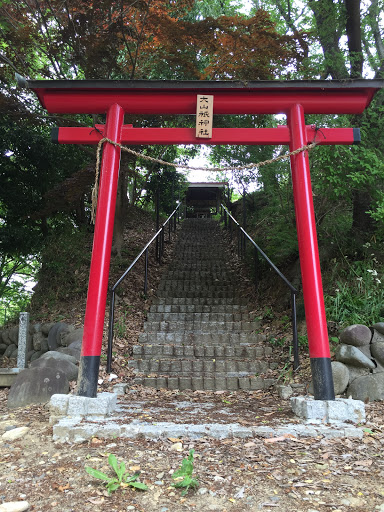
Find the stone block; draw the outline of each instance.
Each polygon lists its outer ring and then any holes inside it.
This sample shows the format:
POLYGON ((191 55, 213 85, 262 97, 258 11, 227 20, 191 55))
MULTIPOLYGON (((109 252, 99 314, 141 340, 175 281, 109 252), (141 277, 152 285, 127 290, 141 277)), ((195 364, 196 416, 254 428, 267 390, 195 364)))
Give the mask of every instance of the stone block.
POLYGON ((238 380, 239 384, 239 388, 242 390, 249 390, 250 388, 250 378, 248 377, 240 377, 238 380))
POLYGON ((293 390, 291 386, 289 385, 278 385, 276 386, 276 390, 277 392, 279 397, 283 399, 288 399, 293 394, 293 390))
POLYGON ((119 383, 117 384, 115 384, 112 389, 113 389, 113 393, 114 393, 118 396, 124 395, 125 394, 128 387, 128 385, 127 384, 119 383))
POLYGON ((97 400, 91 398, 80 396, 72 396, 68 397, 67 408, 67 415, 70 417, 83 417, 87 416, 88 412, 88 406, 89 400, 97 400))
POLYGON ((204 390, 204 384, 203 377, 193 377, 191 383, 192 381, 192 389, 196 391, 197 390, 204 390))
POLYGON ((61 416, 67 416, 68 404, 70 396, 68 395, 58 394, 54 394, 56 395, 52 395, 49 404, 50 415, 61 416))
POLYGON ((345 422, 347 421, 357 423, 365 422, 365 412, 364 403, 358 400, 338 398, 334 401, 318 400, 314 400, 309 397, 291 397, 291 404, 294 414, 309 421, 329 423, 345 422))
POLYGON ((173 390, 175 390, 179 388, 179 381, 178 377, 168 377, 168 389, 173 390))
POLYGON ((204 389, 207 390, 215 390, 215 379, 212 377, 204 377, 204 389))
POLYGON ((192 389, 191 377, 180 377, 179 380, 179 389, 182 390, 192 389))
POLYGON ((157 377, 156 384, 156 388, 159 389, 167 389, 167 379, 164 377, 157 377))

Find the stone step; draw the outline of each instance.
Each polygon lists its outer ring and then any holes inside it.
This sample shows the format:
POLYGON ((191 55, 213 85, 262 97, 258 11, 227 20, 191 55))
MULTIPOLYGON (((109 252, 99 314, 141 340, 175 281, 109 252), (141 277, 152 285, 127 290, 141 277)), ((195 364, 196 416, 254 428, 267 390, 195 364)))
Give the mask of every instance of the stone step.
POLYGON ((232 322, 251 321, 249 313, 195 313, 191 312, 181 313, 170 313, 166 312, 162 313, 155 313, 151 312, 147 314, 147 321, 150 322, 217 322, 232 322))
POLYGON ((187 389, 198 390, 216 391, 227 390, 231 391, 244 390, 259 390, 268 389, 274 385, 276 381, 275 379, 256 377, 239 377, 178 377, 137 377, 133 380, 135 384, 158 389, 183 390, 187 389))
POLYGON ((270 346, 251 344, 252 343, 234 345, 182 345, 160 344, 156 344, 134 345, 132 350, 134 359, 149 359, 153 358, 166 359, 178 358, 212 359, 222 360, 227 359, 242 359, 247 358, 253 361, 259 358, 264 358, 272 356, 274 350, 270 346))
POLYGON ((237 277, 234 272, 226 271, 224 269, 221 271, 199 270, 194 271, 192 270, 176 270, 168 271, 165 275, 161 282, 174 281, 181 281, 186 282, 190 281, 197 282, 216 282, 229 279, 235 280, 237 277))
POLYGON ((200 298, 184 297, 160 297, 158 296, 153 298, 153 304, 158 305, 173 305, 182 306, 186 305, 207 306, 238 305, 247 306, 247 300, 240 297, 217 297, 213 298, 207 297, 200 298))
POLYGON ((144 375, 155 373, 158 374, 165 374, 171 376, 177 375, 180 376, 210 376, 213 374, 223 376, 248 376, 261 374, 266 372, 270 367, 267 361, 232 360, 182 359, 161 359, 157 360, 153 359, 149 360, 139 359, 129 360, 129 367, 144 375))
POLYGON ((169 305, 153 304, 150 308, 150 313, 233 313, 231 314, 239 313, 246 310, 246 306, 238 305, 239 304, 233 305, 169 305))
POLYGON ((235 293, 236 289, 233 284, 227 283, 220 281, 212 283, 191 281, 181 280, 172 280, 170 281, 164 281, 159 284, 158 290, 171 290, 176 292, 181 291, 200 291, 204 292, 208 291, 217 292, 223 291, 231 293, 235 293))
POLYGON ((144 322, 144 332, 185 332, 192 331, 197 334, 200 332, 212 332, 217 333, 224 332, 239 332, 243 331, 250 332, 257 330, 260 326, 260 322, 255 321, 253 322, 240 321, 236 322, 206 322, 202 321, 190 322, 169 322, 166 321, 162 322, 144 322))
POLYGON ((144 332, 139 335, 138 342, 142 344, 162 344, 160 343, 179 345, 228 345, 233 346, 244 343, 245 344, 257 344, 265 341, 265 335, 253 332, 227 332, 223 333, 211 332, 199 332, 190 331, 188 332, 144 332))
POLYGON ((197 291, 183 290, 159 290, 157 293, 158 297, 166 299, 170 298, 174 299, 175 298, 205 299, 209 301, 213 299, 236 299, 236 292, 232 292, 232 293, 228 290, 224 291, 224 290, 221 291, 203 290, 202 289, 197 291))

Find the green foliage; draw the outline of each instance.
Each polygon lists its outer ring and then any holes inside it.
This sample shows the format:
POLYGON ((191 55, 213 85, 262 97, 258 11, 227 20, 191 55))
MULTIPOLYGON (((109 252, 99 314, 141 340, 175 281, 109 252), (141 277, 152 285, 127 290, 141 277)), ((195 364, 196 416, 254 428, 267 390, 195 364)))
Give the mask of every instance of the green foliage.
MULTIPOLYGON (((384 279, 383 272, 383 267, 373 253, 369 253, 364 259, 350 262, 345 258, 343 266, 336 265, 333 273, 334 285, 333 293, 325 294, 325 304, 328 320, 334 321, 341 327, 353 324, 364 324, 369 325, 384 320, 384 289, 382 283, 384 279)), ((365 246, 366 250, 371 248, 369 242, 365 246)))
POLYGON ((183 488, 181 495, 183 496, 187 494, 190 488, 194 489, 198 487, 199 484, 198 479, 192 476, 194 468, 193 464, 194 460, 194 450, 190 450, 188 457, 183 459, 182 462, 181 467, 172 474, 172 477, 174 481, 172 485, 176 488, 183 488))
POLYGON ((34 283, 40 264, 36 257, 14 257, 3 254, 0 257, 0 326, 5 323, 13 320, 18 317, 20 311, 27 311, 31 298, 32 292, 29 285, 34 283))
POLYGON ((138 479, 140 472, 136 472, 132 475, 128 474, 124 462, 118 463, 116 456, 110 453, 108 457, 108 462, 114 471, 116 476, 111 477, 104 473, 90 467, 85 467, 86 472, 95 478, 102 480, 106 486, 109 496, 114 491, 120 488, 131 487, 140 490, 146 490, 148 489, 147 485, 139 481, 138 479))

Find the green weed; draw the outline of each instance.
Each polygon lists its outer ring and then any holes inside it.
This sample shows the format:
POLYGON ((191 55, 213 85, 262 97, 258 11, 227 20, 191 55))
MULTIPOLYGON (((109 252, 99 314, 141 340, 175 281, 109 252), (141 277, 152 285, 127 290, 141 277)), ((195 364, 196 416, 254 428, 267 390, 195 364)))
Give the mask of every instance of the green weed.
POLYGON ((328 319, 336 322, 341 327, 353 324, 365 324, 369 325, 379 321, 384 317, 384 289, 382 285, 382 269, 378 266, 376 258, 371 255, 370 258, 360 261, 356 261, 352 263, 348 263, 348 268, 339 272, 336 282, 334 294, 330 295, 325 295, 325 305, 328 319))
POLYGON ((194 467, 193 468, 194 454, 194 450, 190 450, 188 457, 183 459, 181 467, 172 474, 172 478, 176 481, 171 485, 177 488, 183 488, 181 495, 185 496, 190 488, 194 489, 198 487, 199 483, 197 479, 192 476, 193 471, 194 467))
POLYGON ((141 490, 147 490, 148 488, 146 484, 140 482, 138 479, 140 472, 136 472, 132 475, 129 475, 126 470, 124 461, 119 464, 115 455, 109 453, 108 462, 114 471, 116 476, 111 477, 104 473, 90 467, 85 467, 86 472, 95 478, 102 480, 106 486, 109 496, 114 491, 121 487, 132 487, 141 490))

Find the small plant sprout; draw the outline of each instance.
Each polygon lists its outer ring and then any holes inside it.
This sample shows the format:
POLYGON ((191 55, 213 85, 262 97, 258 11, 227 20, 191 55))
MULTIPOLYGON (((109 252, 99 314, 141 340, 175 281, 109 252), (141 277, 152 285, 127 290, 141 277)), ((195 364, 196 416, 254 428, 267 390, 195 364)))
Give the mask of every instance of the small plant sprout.
POLYGON ((140 482, 138 479, 140 472, 135 472, 132 476, 127 473, 124 461, 119 464, 115 455, 109 453, 108 459, 108 463, 115 472, 116 476, 111 477, 104 473, 90 467, 84 467, 87 473, 92 476, 103 481, 106 486, 109 496, 114 491, 115 491, 119 488, 131 487, 140 490, 147 490, 148 488, 146 484, 140 482))
POLYGON ((197 479, 192 476, 193 470, 194 450, 190 450, 188 457, 183 459, 182 462, 181 467, 172 474, 173 481, 175 482, 171 485, 177 488, 183 488, 181 495, 185 496, 190 488, 194 489, 198 487, 199 483, 197 479))

